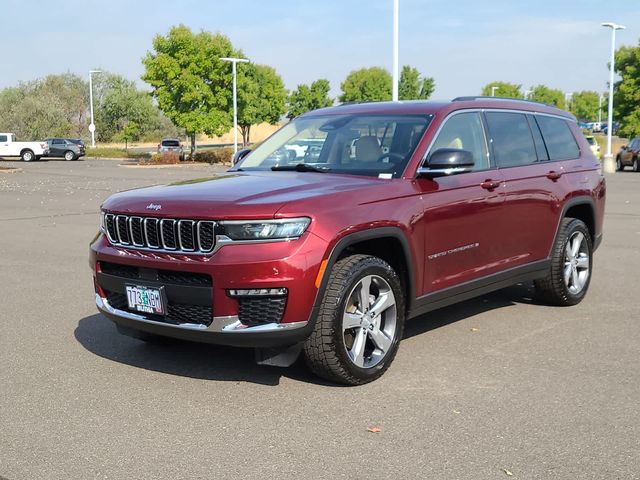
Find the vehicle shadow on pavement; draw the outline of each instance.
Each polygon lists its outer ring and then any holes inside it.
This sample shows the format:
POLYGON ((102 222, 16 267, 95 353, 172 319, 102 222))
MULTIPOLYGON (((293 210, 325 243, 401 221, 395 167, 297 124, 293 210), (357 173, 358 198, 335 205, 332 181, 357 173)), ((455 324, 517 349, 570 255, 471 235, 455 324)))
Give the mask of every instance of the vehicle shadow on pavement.
POLYGON ((492 310, 520 304, 536 304, 534 285, 530 282, 518 284, 481 296, 430 312, 415 318, 406 323, 403 338, 410 338, 467 318, 492 310))
POLYGON ((89 351, 101 357, 117 362, 135 367, 169 374, 206 380, 223 381, 248 382, 274 386, 278 385, 282 376, 305 382, 326 385, 330 385, 315 377, 299 362, 288 368, 261 366, 255 364, 253 348, 237 348, 168 339, 165 343, 157 344, 146 343, 120 334, 113 323, 100 314, 95 314, 81 319, 74 333, 76 340, 89 351))
MULTIPOLYGON (((288 369, 255 365, 253 349, 212 345, 169 339, 163 344, 152 344, 122 335, 117 330, 114 324, 100 314, 94 314, 80 320, 74 334, 77 341, 89 351, 101 357, 117 362, 139 368, 175 375, 206 380, 221 381, 249 382, 264 385, 277 386, 283 376, 297 381, 335 387, 343 386, 324 381, 311 373, 300 359, 288 369)), ((407 322, 403 338, 409 338, 484 312, 521 303, 534 303, 533 286, 529 283, 516 285, 492 293, 431 312, 407 322)))

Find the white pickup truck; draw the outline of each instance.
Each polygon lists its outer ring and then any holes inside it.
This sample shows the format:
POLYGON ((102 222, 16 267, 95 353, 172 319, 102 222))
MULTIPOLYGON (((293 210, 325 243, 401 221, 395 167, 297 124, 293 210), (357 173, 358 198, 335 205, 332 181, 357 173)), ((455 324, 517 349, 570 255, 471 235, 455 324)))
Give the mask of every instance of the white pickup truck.
POLYGON ((20 157, 23 161, 27 161, 37 160, 41 157, 47 155, 49 152, 49 145, 45 142, 17 142, 14 133, 0 133, 0 157, 20 157))

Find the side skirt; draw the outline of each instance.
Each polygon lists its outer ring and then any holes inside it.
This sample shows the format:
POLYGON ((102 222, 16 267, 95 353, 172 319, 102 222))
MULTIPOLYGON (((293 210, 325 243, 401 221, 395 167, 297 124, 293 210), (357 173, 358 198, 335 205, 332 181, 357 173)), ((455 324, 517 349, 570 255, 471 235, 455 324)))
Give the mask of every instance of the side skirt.
POLYGON ((408 314, 408 318, 416 317, 431 311, 498 290, 518 283, 537 279, 545 277, 551 265, 551 260, 547 259, 517 267, 485 277, 424 295, 416 299, 408 314))

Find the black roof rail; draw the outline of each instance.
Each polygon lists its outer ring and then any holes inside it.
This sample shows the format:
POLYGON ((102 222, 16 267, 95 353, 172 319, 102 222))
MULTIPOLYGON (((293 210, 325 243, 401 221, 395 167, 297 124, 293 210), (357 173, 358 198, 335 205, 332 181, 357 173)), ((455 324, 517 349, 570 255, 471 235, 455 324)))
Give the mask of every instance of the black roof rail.
POLYGON ((453 99, 452 102, 463 101, 469 101, 481 99, 484 100, 493 100, 491 99, 500 100, 505 100, 523 102, 541 105, 557 108, 555 105, 548 104, 541 102, 519 98, 507 97, 485 96, 460 96, 453 99))

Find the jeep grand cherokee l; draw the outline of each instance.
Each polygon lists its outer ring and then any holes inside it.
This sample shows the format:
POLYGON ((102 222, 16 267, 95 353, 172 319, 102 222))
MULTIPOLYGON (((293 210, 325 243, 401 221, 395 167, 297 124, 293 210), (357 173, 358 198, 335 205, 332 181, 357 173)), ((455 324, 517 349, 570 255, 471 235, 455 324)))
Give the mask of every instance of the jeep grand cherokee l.
POLYGON ((532 102, 463 96, 450 102, 404 102, 345 105, 309 112, 287 124, 228 171, 216 177, 118 193, 103 202, 101 231, 90 247, 97 306, 124 333, 147 341, 161 336, 256 348, 259 363, 289 366, 301 351, 311 369, 322 377, 347 384, 363 384, 380 376, 392 364, 407 319, 518 282, 533 280, 541 298, 554 305, 570 306, 583 300, 591 278, 593 253, 601 239, 606 185, 599 165, 572 116, 556 108, 532 102), (314 139, 320 151, 313 161, 273 162, 302 139, 314 139))

